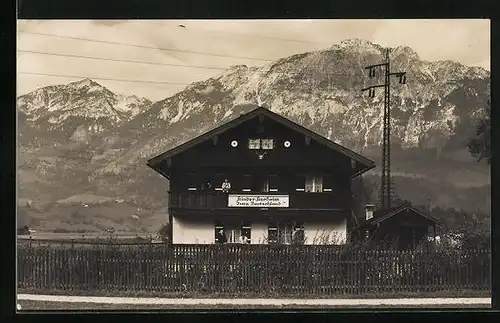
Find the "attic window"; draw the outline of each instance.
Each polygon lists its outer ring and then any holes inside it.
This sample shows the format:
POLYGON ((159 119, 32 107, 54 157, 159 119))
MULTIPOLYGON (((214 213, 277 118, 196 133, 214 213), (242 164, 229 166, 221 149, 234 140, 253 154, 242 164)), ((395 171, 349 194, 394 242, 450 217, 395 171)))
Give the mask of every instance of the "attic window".
POLYGON ((249 146, 248 144, 249 149, 256 150, 262 149, 265 150, 269 150, 274 149, 274 139, 249 139, 249 146))
POLYGON ((272 139, 262 139, 262 149, 266 149, 269 150, 274 148, 274 140, 272 139))
POLYGON ((249 141, 248 148, 251 149, 260 149, 260 139, 249 139, 249 141))

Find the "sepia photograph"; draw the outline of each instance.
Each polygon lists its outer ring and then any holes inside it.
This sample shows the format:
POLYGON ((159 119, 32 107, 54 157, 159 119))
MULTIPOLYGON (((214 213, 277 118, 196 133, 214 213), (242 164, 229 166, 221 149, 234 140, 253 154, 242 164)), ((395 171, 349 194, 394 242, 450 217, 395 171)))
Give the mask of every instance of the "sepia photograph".
POLYGON ((267 19, 99 20, 18 20, 17 25, 17 160, 16 263, 18 313, 37 311, 200 309, 272 309, 491 308, 491 222, 490 19, 267 19))

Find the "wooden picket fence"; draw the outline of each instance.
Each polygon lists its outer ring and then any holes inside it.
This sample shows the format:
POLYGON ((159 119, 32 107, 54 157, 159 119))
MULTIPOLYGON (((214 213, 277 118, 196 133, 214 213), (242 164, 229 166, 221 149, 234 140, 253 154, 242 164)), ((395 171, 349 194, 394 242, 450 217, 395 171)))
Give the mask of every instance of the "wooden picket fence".
POLYGON ((252 245, 152 245, 146 246, 123 246, 62 248, 42 246, 18 245, 18 287, 24 289, 78 291, 136 291, 198 293, 256 293, 326 295, 347 294, 353 295, 387 293, 454 291, 470 290, 487 291, 491 289, 490 267, 491 259, 490 250, 435 250, 413 251, 379 250, 353 250, 336 246, 252 245))

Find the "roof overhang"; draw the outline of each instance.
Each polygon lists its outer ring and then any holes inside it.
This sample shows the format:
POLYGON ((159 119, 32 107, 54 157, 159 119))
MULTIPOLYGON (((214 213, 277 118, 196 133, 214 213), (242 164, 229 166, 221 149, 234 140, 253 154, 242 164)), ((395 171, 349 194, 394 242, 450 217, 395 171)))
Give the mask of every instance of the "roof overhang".
MULTIPOLYGON (((409 210, 419 215, 440 226, 442 226, 442 222, 437 219, 423 212, 408 204, 404 204, 399 207, 384 214, 380 216, 372 218, 369 220, 364 222, 362 225, 376 225, 405 211, 409 210)), ((382 211, 384 210, 380 211, 378 212, 384 212, 382 211)))
POLYGON ((286 118, 263 107, 255 107, 254 109, 213 129, 179 145, 167 151, 148 160, 147 165, 164 176, 168 178, 168 174, 161 170, 160 164, 166 160, 199 144, 208 140, 260 115, 264 115, 281 124, 305 135, 328 147, 333 150, 342 154, 354 161, 361 166, 355 173, 351 175, 351 178, 358 176, 376 167, 375 163, 371 160, 312 131, 286 118))

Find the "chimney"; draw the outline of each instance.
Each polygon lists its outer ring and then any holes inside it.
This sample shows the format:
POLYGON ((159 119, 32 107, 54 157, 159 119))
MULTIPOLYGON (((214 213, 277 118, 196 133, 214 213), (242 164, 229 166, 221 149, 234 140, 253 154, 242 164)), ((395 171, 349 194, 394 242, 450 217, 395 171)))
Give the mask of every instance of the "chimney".
POLYGON ((365 206, 365 210, 366 218, 365 218, 367 221, 373 218, 374 208, 375 206, 372 204, 366 204, 365 206))

